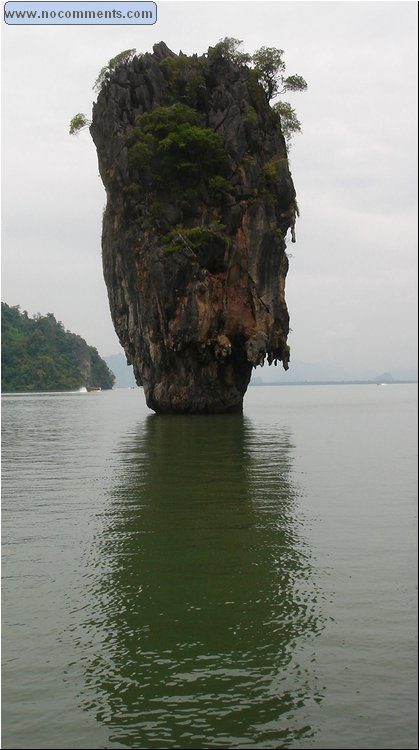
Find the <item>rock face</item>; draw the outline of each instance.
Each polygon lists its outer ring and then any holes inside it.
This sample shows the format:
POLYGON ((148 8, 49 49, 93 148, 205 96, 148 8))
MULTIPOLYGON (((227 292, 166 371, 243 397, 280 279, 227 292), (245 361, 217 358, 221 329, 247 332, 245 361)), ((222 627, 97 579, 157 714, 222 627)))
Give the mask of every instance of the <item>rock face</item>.
POLYGON ((253 367, 266 360, 288 367, 289 351, 287 344, 289 321, 284 292, 288 263, 285 251, 285 234, 294 228, 296 206, 295 192, 288 165, 287 152, 279 121, 252 71, 210 52, 203 57, 176 55, 162 43, 154 46, 154 53, 137 57, 118 67, 103 87, 94 106, 91 133, 97 149, 100 172, 107 194, 102 236, 103 268, 114 326, 139 384, 143 385, 148 406, 159 413, 215 413, 240 411, 253 367))

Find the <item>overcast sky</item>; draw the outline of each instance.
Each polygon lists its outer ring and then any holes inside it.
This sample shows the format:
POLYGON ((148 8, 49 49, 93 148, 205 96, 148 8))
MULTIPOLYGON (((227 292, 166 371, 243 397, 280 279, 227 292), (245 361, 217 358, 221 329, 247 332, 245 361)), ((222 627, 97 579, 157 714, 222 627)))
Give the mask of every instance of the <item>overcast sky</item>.
POLYGON ((74 138, 68 135, 69 121, 76 112, 92 113, 93 84, 101 67, 120 50, 152 51, 152 45, 163 39, 174 52, 201 53, 226 35, 244 39, 244 49, 250 53, 262 45, 284 48, 287 74, 299 73, 308 81, 308 92, 288 96, 302 123, 303 133, 294 138, 289 158, 302 218, 297 223, 297 243, 288 247, 291 257, 287 285, 287 301, 291 318, 290 346, 294 360, 329 364, 331 371, 353 376, 408 369, 416 366, 417 318, 417 7, 416 2, 176 2, 157 2, 158 18, 155 26, 2 26, 3 114, 2 300, 27 310, 30 314, 52 312, 67 328, 81 335, 104 356, 121 351, 112 325, 102 273, 100 239, 105 194, 98 172, 95 148, 87 131, 74 138))

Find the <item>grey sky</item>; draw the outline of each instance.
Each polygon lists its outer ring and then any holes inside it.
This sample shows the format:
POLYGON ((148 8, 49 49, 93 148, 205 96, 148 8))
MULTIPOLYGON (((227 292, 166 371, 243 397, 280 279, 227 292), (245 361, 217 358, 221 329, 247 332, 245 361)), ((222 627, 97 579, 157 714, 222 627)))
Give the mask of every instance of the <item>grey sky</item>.
POLYGON ((69 119, 79 111, 90 114, 94 96, 92 86, 102 65, 121 50, 134 47, 140 52, 151 51, 153 43, 163 40, 176 52, 201 53, 225 35, 244 39, 244 50, 251 52, 263 45, 284 48, 288 74, 299 73, 308 81, 308 92, 288 96, 302 122, 303 134, 295 137, 289 157, 302 215, 297 226, 297 243, 287 248, 292 255, 287 283, 287 301, 291 317, 290 349, 295 360, 324 362, 351 375, 412 368, 416 365, 417 237, 417 116, 417 5, 412 2, 180 2, 158 2, 158 20, 156 26, 3 26, 3 193, 2 300, 33 313, 53 312, 65 327, 81 335, 104 356, 120 350, 110 317, 101 266, 100 237, 105 194, 98 173, 95 149, 87 131, 74 138, 68 135, 69 119))

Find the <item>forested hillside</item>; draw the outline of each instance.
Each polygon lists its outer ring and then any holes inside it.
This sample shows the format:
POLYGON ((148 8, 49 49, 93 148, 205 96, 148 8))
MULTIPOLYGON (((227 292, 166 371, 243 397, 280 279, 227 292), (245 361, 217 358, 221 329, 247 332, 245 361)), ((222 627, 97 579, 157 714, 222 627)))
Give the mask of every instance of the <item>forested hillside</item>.
POLYGON ((81 387, 92 388, 111 389, 115 380, 114 376, 94 347, 88 345, 83 338, 64 329, 62 323, 57 321, 52 313, 40 315, 30 318, 26 312, 21 312, 19 306, 12 307, 1 302, 2 349, 2 364, 1 383, 3 392, 65 391, 77 389, 81 387))

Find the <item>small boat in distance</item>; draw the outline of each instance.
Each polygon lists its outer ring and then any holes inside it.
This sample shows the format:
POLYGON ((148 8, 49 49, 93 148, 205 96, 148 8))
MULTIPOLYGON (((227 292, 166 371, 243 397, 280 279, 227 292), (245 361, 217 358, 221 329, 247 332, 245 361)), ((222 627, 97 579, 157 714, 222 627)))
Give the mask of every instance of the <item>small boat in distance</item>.
POLYGON ((89 386, 87 386, 87 392, 99 392, 101 391, 101 387, 89 386))

